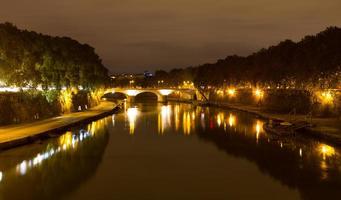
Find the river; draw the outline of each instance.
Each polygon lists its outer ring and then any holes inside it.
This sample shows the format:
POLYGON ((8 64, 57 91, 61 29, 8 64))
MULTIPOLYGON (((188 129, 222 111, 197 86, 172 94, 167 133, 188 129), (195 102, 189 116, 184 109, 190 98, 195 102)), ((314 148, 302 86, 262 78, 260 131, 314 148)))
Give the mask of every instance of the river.
POLYGON ((146 104, 125 105, 124 111, 80 127, 76 127, 62 135, 52 134, 53 138, 6 151, 0 152, 0 199, 211 199, 338 199, 341 195, 341 153, 340 149, 316 140, 298 137, 286 138, 277 138, 264 132, 261 125, 265 122, 249 114, 215 108, 198 107, 188 104, 146 104))

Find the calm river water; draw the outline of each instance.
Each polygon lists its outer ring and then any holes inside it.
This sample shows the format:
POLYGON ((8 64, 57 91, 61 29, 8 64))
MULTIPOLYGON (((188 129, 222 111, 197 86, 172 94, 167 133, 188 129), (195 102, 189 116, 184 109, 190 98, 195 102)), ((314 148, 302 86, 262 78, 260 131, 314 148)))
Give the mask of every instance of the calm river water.
POLYGON ((339 199, 341 195, 341 151, 335 147, 313 140, 298 138, 279 139, 265 133, 262 128, 263 121, 248 114, 214 108, 206 108, 183 104, 138 104, 134 105, 126 105, 124 112, 97 121, 41 142, 6 151, 0 153, 0 199, 152 199, 299 199, 339 199))

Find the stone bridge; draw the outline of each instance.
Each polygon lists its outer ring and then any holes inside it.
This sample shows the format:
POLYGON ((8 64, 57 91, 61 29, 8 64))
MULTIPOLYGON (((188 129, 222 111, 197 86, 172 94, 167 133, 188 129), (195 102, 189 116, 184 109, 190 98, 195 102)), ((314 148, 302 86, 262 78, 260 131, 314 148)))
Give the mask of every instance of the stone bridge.
POLYGON ((105 93, 105 94, 112 93, 120 93, 125 95, 128 102, 133 102, 136 96, 137 96, 144 93, 151 93, 156 95, 158 103, 159 102, 166 102, 169 95, 176 93, 180 97, 187 97, 184 99, 189 100, 197 100, 198 96, 198 94, 197 90, 193 89, 184 89, 164 88, 111 88, 113 89, 108 89, 105 93))

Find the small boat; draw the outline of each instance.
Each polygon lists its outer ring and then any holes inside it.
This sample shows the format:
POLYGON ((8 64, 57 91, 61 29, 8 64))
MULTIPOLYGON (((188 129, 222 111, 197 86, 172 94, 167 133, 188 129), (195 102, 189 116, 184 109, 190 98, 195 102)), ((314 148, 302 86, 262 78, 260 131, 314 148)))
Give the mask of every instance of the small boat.
POLYGON ((311 124, 307 122, 303 121, 299 121, 291 123, 291 122, 282 121, 278 120, 269 120, 269 122, 268 122, 263 125, 263 129, 267 132, 271 134, 274 134, 280 136, 291 136, 295 135, 296 131, 309 127, 311 127, 311 124))

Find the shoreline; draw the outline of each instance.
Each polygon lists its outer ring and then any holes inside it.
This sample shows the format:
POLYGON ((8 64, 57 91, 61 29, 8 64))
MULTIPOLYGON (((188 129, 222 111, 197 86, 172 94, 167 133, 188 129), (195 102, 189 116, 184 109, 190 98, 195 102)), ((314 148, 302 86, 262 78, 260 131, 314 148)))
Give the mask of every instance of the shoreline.
POLYGON ((67 130, 78 125, 89 123, 112 114, 117 113, 120 109, 120 104, 116 104, 109 102, 101 102, 99 105, 86 111, 82 112, 78 112, 67 114, 52 118, 42 120, 34 122, 21 124, 17 125, 12 125, 0 127, 0 150, 5 150, 24 145, 28 144, 33 143, 38 140, 42 140, 47 139, 52 137, 49 133, 59 133, 67 130), (31 131, 28 130, 31 129, 31 131))
MULTIPOLYGON (((313 127, 306 128, 300 131, 301 135, 312 138, 318 139, 330 144, 338 146, 341 146, 341 130, 334 127, 327 127, 329 126, 324 127, 320 126, 318 122, 321 119, 317 118, 313 118, 312 121, 313 127)), ((285 122, 289 122, 290 115, 286 114, 276 114, 266 113, 257 108, 253 106, 236 105, 210 102, 208 103, 198 103, 199 106, 203 106, 214 107, 224 109, 236 110, 236 111, 248 113, 256 116, 262 119, 267 120, 277 120, 285 122)), ((307 121, 304 115, 298 115, 298 121, 307 121)), ((282 137, 287 137, 286 135, 282 137)))

